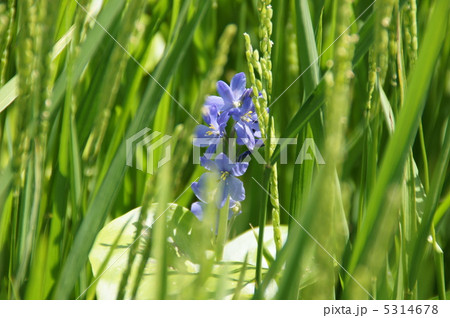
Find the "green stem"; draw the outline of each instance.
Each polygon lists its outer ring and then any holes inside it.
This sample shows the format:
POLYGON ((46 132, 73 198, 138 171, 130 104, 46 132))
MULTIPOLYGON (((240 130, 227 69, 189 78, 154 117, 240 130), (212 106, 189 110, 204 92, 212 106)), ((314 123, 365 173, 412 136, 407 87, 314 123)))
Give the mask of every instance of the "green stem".
POLYGON ((229 203, 229 199, 227 199, 227 201, 222 209, 220 209, 218 231, 216 242, 216 260, 219 261, 222 259, 223 255, 224 246, 227 239, 227 225, 228 219, 229 203))
POLYGON ((433 251, 436 273, 437 275, 436 280, 439 298, 441 300, 446 300, 445 279, 445 270, 444 265, 443 252, 439 245, 438 244, 436 239, 436 235, 434 225, 433 227, 432 225, 431 230, 433 241, 433 251))
POLYGON ((423 129, 422 121, 420 121, 419 130, 420 143, 422 154, 423 161, 424 175, 424 185, 426 193, 428 193, 429 189, 429 174, 428 161, 427 156, 425 143, 423 129))
POLYGON ((270 174, 271 170, 269 166, 265 166, 264 170, 263 181, 263 186, 266 190, 264 196, 263 207, 260 211, 259 218, 259 224, 258 243, 256 265, 256 275, 255 279, 257 288, 260 285, 262 277, 262 261, 263 253, 264 231, 265 225, 267 217, 267 209, 269 193, 268 190, 269 186, 270 174))

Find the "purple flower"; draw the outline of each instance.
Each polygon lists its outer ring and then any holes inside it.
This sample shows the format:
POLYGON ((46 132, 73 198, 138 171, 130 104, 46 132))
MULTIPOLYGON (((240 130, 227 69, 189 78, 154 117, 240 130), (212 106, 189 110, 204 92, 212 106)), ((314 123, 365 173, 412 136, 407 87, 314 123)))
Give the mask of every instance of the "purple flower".
POLYGON ((261 138, 261 133, 255 108, 251 98, 245 98, 242 106, 238 108, 231 109, 229 112, 230 114, 236 122, 234 128, 236 132, 237 136, 237 143, 241 145, 246 145, 249 150, 253 150, 258 140, 254 138, 261 138))
POLYGON ((221 97, 217 96, 209 96, 206 98, 205 105, 207 107, 215 106, 218 110, 222 110, 224 107, 224 101, 221 97))
POLYGON ((245 190, 242 182, 237 178, 245 173, 248 167, 248 162, 243 162, 246 156, 258 147, 263 145, 258 119, 252 99, 252 89, 246 89, 246 78, 244 73, 238 73, 232 79, 230 85, 222 81, 217 81, 217 90, 220 96, 208 96, 205 101, 204 114, 205 125, 199 125, 196 129, 196 138, 193 145, 200 147, 209 147, 201 158, 201 165, 210 171, 203 174, 197 182, 193 182, 191 187, 200 201, 194 202, 191 207, 192 213, 202 220, 206 204, 214 201, 220 210, 229 198, 230 205, 229 216, 241 213, 240 202, 245 199, 245 190), (240 156, 238 162, 232 162, 223 152, 216 156, 214 160, 209 160, 219 144, 228 144, 227 131, 227 123, 231 116, 234 122, 232 134, 236 133, 237 139, 237 144, 246 146, 248 150, 240 156))
POLYGON ((203 116, 204 120, 208 126, 202 125, 198 125, 196 129, 196 137, 193 143, 195 146, 202 147, 213 145, 207 152, 214 152, 217 144, 221 141, 225 134, 225 130, 229 117, 230 116, 226 113, 219 114, 216 106, 211 106, 207 108, 205 106, 203 116))
MULTIPOLYGON (((198 220, 202 221, 204 218, 204 214, 206 210, 207 206, 207 204, 203 202, 199 201, 195 202, 191 205, 191 212, 196 216, 198 220)), ((231 199, 230 199, 229 203, 229 207, 228 218, 229 220, 234 215, 238 215, 242 213, 240 203, 231 199)))
POLYGON ((225 82, 221 81, 217 81, 217 90, 222 99, 222 103, 216 96, 210 96, 207 100, 206 105, 215 104, 220 106, 219 110, 225 112, 231 109, 240 107, 246 97, 250 96, 251 92, 251 89, 246 89, 246 80, 245 73, 242 72, 237 74, 233 77, 229 87, 225 82))
POLYGON ((211 172, 204 173, 197 182, 192 183, 191 187, 198 198, 203 202, 211 202, 211 199, 218 199, 219 207, 222 209, 229 195, 233 201, 243 201, 245 198, 245 190, 242 181, 236 178, 244 174, 248 167, 248 162, 243 162, 233 163, 225 154, 221 153, 213 160, 202 157, 201 160, 201 165, 203 166, 211 172), (208 189, 208 177, 217 182, 212 189, 208 189), (220 188, 222 192, 220 198, 217 197, 217 192, 220 188))

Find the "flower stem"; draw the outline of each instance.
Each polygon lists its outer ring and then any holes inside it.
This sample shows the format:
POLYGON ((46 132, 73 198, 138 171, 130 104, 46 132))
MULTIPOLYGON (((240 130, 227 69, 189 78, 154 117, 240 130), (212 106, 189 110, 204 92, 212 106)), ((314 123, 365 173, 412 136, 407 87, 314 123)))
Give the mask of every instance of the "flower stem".
POLYGON ((216 242, 216 260, 219 261, 222 259, 224 246, 227 239, 227 225, 228 219, 229 203, 229 199, 227 199, 227 201, 224 206, 224 207, 220 209, 219 215, 218 232, 216 242))
MULTIPOLYGON (((256 265, 256 274, 255 276, 256 286, 259 287, 261 281, 262 275, 262 260, 263 252, 264 234, 264 230, 266 222, 267 217, 268 195, 269 192, 266 190, 264 193, 264 201, 262 209, 260 209, 259 220, 259 226, 258 243, 256 265)), ((270 166, 265 166, 264 170, 263 181, 263 185, 264 189, 269 189, 269 179, 271 171, 270 166)))

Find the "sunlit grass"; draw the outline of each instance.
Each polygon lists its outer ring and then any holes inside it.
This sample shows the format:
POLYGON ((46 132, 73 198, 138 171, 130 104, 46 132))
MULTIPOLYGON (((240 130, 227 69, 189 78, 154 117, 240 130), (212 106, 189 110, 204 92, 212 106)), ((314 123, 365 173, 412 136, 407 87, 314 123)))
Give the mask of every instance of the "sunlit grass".
POLYGON ((154 0, 9 0, 0 2, 0 299, 178 298, 183 299, 263 298, 296 299, 443 299, 449 298, 450 244, 450 189, 448 164, 450 159, 450 3, 446 0, 318 0, 272 1, 271 52, 263 49, 269 21, 260 21, 260 1, 154 0), (235 73, 246 72, 249 84, 258 89, 257 78, 268 94, 261 109, 270 106, 265 129, 269 138, 297 138, 297 144, 259 151, 269 164, 261 165, 252 160, 243 180, 246 191, 242 212, 229 226, 229 243, 222 247, 223 231, 217 240, 214 211, 201 223, 188 210, 195 199, 190 186, 204 170, 193 162, 192 139, 206 95, 216 95, 217 80, 229 82, 235 73), (171 161, 151 175, 126 165, 126 139, 146 127, 171 137, 171 161), (313 138, 327 164, 308 159, 301 165, 294 164, 306 138, 313 138), (271 76, 258 73, 255 54, 250 55, 249 44, 271 63, 271 76), (289 164, 280 164, 280 153, 287 146, 289 164), (111 282, 116 286, 113 292, 101 288, 111 282), (283 248, 273 243, 273 235, 284 242, 283 248), (130 211, 142 205, 144 213, 130 211))

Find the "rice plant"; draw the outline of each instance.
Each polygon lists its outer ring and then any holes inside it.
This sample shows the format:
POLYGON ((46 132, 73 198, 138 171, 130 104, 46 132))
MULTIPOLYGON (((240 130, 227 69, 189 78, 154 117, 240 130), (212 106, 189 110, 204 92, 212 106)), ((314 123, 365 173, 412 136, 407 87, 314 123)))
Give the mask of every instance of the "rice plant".
POLYGON ((0 299, 447 299, 450 295, 450 123, 450 1, 444 0, 88 0, 2 0, 0 8, 0 299))

